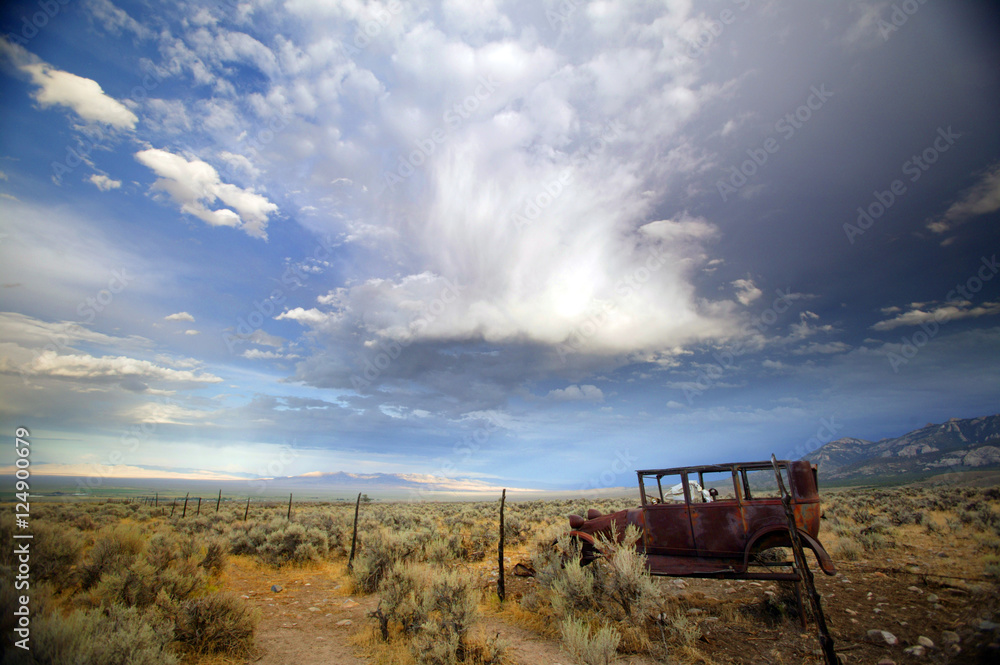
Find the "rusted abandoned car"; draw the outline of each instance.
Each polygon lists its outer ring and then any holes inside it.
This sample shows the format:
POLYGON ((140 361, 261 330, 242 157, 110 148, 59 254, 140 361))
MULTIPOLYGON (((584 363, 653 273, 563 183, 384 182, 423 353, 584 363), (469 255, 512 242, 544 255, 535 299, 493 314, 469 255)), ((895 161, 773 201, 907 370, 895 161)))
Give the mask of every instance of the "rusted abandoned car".
MULTIPOLYGON (((635 525, 642 532, 635 548, 646 554, 649 571, 655 575, 751 579, 798 579, 797 574, 776 570, 777 562, 770 563, 760 556, 767 549, 790 546, 789 523, 777 486, 773 462, 751 462, 637 471, 642 507, 604 515, 591 508, 586 518, 570 515, 570 535, 580 541, 583 562, 588 563, 601 554, 597 534, 621 542, 627 525, 635 525)), ((790 496, 795 522, 803 547, 813 551, 822 570, 829 575, 835 574, 834 562, 817 539, 821 514, 815 466, 807 461, 776 461, 777 466, 790 496)))

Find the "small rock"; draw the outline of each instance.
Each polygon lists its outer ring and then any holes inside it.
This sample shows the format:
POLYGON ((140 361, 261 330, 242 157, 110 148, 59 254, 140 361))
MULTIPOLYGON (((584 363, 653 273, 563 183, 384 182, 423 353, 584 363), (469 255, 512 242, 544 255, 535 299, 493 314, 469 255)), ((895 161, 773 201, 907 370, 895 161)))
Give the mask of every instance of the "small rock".
POLYGON ((514 567, 512 572, 515 576, 524 577, 534 577, 536 571, 530 563, 522 562, 518 562, 514 567))
POLYGON ((317 607, 310 607, 309 606, 308 611, 313 612, 317 612, 322 611, 317 607))
POLYGON ((926 649, 922 646, 916 645, 904 649, 904 652, 910 655, 917 657, 923 657, 926 653, 926 649))
POLYGON ((898 638, 888 631, 874 629, 868 631, 867 635, 870 640, 877 642, 882 642, 890 646, 894 646, 898 644, 898 638))
POLYGON ((885 578, 889 577, 886 574, 879 571, 877 571, 873 573, 874 578, 875 577, 885 578))
POLYGON ((271 591, 275 593, 281 592, 284 588, 279 585, 275 584, 271 586, 271 591))
POLYGON ((892 660, 888 658, 884 658, 880 660, 879 660, 877 664, 878 665, 896 665, 896 663, 892 660))
POLYGON ((942 632, 942 636, 941 640, 944 645, 952 644, 957 644, 960 642, 960 638, 958 634, 953 631, 946 630, 942 632))
POLYGON ((352 620, 348 619, 345 619, 338 621, 334 624, 337 626, 344 627, 352 625, 352 620))
POLYGON ((914 586, 909 586, 907 589, 908 591, 920 593, 921 591, 920 587, 914 586))
POLYGON ((687 582, 681 579, 675 579, 671 581, 673 585, 679 588, 685 588, 688 586, 687 582))
POLYGON ((242 598, 245 599, 250 599, 250 596, 248 595, 242 595, 242 598))
POLYGON ((926 599, 930 603, 935 604, 933 603, 938 603, 939 599, 937 595, 932 593, 928 595, 926 599))
POLYGON ((697 615, 704 614, 705 610, 704 609, 696 608, 689 608, 686 613, 689 615, 697 615))
POLYGON ((980 620, 977 626, 978 630, 983 631, 990 631, 995 630, 1000 627, 998 624, 991 621, 985 620, 980 620))
POLYGON ((341 604, 342 608, 347 609, 351 609, 359 606, 359 604, 351 599, 347 599, 341 604))
POLYGON ((845 609, 845 612, 850 615, 853 616, 857 616, 858 614, 858 612, 848 608, 849 609, 845 609))
POLYGON ((925 636, 918 636, 918 644, 928 649, 932 649, 935 648, 933 641, 929 638, 925 636))

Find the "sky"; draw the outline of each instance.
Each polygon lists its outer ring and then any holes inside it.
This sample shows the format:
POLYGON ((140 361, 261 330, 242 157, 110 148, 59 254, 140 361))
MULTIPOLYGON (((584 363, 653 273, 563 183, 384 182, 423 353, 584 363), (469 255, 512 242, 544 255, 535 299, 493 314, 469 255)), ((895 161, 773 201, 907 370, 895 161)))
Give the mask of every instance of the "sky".
POLYGON ((1000 213, 1000 21, 992 3, 942 0, 581 2, 268 0, 207 2, 37 0, 4 4, 0 30, 0 422, 32 431, 32 472, 81 476, 251 479, 321 472, 396 473, 471 487, 582 488, 632 485, 634 469, 802 456, 836 437, 892 437, 931 422, 996 413, 1000 388, 1000 282, 997 263, 1000 213))

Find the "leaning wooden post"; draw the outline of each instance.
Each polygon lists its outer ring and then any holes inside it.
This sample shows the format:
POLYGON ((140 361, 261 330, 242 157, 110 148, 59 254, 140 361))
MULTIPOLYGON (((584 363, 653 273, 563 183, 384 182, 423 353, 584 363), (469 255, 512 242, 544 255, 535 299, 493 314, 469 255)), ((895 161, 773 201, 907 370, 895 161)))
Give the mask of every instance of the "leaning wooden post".
POLYGON ((218 498, 217 500, 216 513, 220 512, 219 511, 220 506, 221 502, 221 495, 222 491, 220 487, 218 498))
POLYGON ((182 514, 182 519, 185 517, 189 494, 189 492, 188 492, 185 497, 183 509, 182 514))
POLYGON ((197 507, 196 516, 200 515, 200 506, 202 499, 201 497, 198 497, 198 502, 197 507))
POLYGON ((291 511, 292 507, 292 493, 290 493, 288 508, 286 519, 290 520, 291 511))
POLYGON ((796 524, 790 496, 784 485, 775 455, 771 454, 771 461, 775 474, 778 487, 785 510, 796 568, 810 598, 814 615, 819 631, 819 640, 827 665, 839 665, 840 662, 834 648, 833 640, 829 633, 822 608, 820 597, 816 590, 812 573, 808 566, 796 524))
POLYGON ((348 569, 349 571, 353 570, 353 561, 356 549, 357 531, 357 527, 361 493, 359 493, 356 502, 355 513, 353 527, 351 550, 349 556, 348 569))
POLYGON ((250 497, 248 497, 246 506, 245 511, 244 520, 242 521, 246 522, 247 520, 248 513, 250 502, 250 497))
POLYGON ((499 531, 498 562, 498 584, 497 588, 498 598, 502 603, 505 599, 504 561, 504 510, 506 490, 503 488, 500 506, 499 531))
POLYGON ((172 506, 170 517, 173 517, 176 506, 176 500, 175 498, 172 502, 171 506, 172 506))
POLYGON ((158 507, 158 492, 155 493, 154 502, 154 507, 158 507))

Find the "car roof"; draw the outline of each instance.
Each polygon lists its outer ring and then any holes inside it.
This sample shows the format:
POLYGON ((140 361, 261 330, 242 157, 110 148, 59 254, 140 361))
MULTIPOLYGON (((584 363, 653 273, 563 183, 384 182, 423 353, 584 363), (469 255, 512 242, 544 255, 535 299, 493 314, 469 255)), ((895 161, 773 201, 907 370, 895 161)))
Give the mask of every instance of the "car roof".
MULTIPOLYGON (((678 474, 682 472, 693 473, 722 472, 729 472, 735 469, 760 470, 769 470, 773 469, 771 461, 762 461, 760 462, 741 462, 733 463, 678 467, 662 469, 637 470, 637 473, 643 475, 669 475, 678 474)), ((778 460, 778 466, 787 466, 792 463, 787 460, 778 460)))

